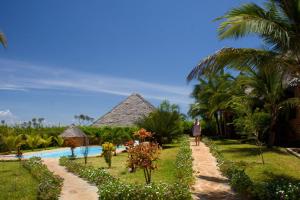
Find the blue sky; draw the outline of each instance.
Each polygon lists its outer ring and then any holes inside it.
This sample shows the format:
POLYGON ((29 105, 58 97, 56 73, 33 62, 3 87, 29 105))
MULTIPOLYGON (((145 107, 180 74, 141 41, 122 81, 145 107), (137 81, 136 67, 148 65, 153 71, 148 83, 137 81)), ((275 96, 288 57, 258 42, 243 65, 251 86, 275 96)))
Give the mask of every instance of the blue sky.
MULTIPOLYGON (((74 115, 83 113, 96 118, 107 112, 114 106, 133 92, 138 92, 156 106, 165 99, 180 105, 182 112, 187 112, 189 104, 193 102, 189 95, 192 89, 192 84, 187 85, 185 77, 200 59, 226 46, 241 47, 260 47, 260 42, 253 37, 237 41, 232 40, 218 41, 217 33, 218 22, 211 22, 231 8, 250 1, 242 0, 190 0, 186 1, 176 0, 153 0, 149 1, 133 0, 116 0, 112 1, 96 0, 85 1, 81 0, 30 0, 26 1, 8 0, 2 0, 0 10, 0 29, 6 34, 8 41, 8 49, 0 48, 0 70, 1 74, 0 85, 0 119, 5 119, 9 122, 19 122, 29 120, 34 117, 44 117, 47 124, 69 124, 73 122, 74 115)), ((251 0, 258 3, 263 1, 251 0)))

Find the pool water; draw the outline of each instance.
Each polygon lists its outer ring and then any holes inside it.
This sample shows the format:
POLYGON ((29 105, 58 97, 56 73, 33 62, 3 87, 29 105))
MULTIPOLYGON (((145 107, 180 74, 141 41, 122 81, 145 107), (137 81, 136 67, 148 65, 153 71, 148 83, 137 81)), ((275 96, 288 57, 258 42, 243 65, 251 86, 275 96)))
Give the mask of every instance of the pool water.
MULTIPOLYGON (((63 156, 71 156, 71 149, 69 148, 63 148, 65 149, 61 149, 52 151, 44 151, 27 154, 24 154, 23 157, 24 158, 38 157, 45 158, 59 158, 63 156)), ((88 149, 88 156, 97 156, 101 155, 102 151, 102 147, 100 146, 89 146, 88 149)), ((77 157, 84 157, 83 152, 84 154, 85 147, 78 147, 74 149, 74 153, 76 156, 77 157)), ((124 148, 123 146, 116 148, 119 150, 124 150, 124 148)))

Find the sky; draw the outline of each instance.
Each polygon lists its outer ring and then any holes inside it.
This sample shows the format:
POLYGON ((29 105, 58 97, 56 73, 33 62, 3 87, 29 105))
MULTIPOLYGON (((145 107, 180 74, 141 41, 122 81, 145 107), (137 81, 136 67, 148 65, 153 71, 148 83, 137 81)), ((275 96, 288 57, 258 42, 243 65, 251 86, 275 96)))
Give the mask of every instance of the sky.
MULTIPOLYGON (((107 112, 131 93, 139 93, 156 107, 165 99, 180 106, 182 112, 186 113, 193 100, 190 96, 194 82, 187 85, 186 76, 201 59, 224 47, 260 47, 260 41, 254 37, 250 37, 236 41, 232 40, 220 41, 217 36, 217 28, 220 22, 212 22, 215 18, 220 16, 230 9, 250 1, 244 0, 153 0, 149 1, 143 0, 87 0, 29 0, 25 1, 9 0, 2 0, 0 10, 0 30, 5 33, 8 41, 8 49, 0 48, 0 120, 4 119, 9 123, 18 123, 29 120, 35 117, 44 117, 46 125, 66 125, 74 123, 74 115, 85 114, 96 119, 107 112)), ((250 0, 257 3, 263 2, 256 0, 250 0)))

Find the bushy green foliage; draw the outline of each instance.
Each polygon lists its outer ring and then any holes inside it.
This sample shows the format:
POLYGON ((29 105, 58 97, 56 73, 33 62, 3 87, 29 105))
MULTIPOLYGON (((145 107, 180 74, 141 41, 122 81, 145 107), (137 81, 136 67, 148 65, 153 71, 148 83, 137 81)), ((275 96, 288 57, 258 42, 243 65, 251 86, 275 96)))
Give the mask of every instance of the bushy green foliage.
POLYGON ((28 160, 22 161, 23 166, 39 181, 38 195, 38 199, 41 200, 51 200, 58 199, 58 198, 60 194, 63 181, 63 179, 49 171, 47 167, 42 163, 41 159, 37 157, 33 157, 28 160))
POLYGON ((148 131, 152 132, 153 133, 153 137, 159 144, 163 144, 170 143, 173 139, 177 137, 181 134, 183 133, 183 129, 182 124, 183 118, 179 111, 179 107, 178 106, 174 104, 170 104, 168 101, 164 101, 158 108, 147 116, 137 121, 136 123, 139 128, 144 128, 148 131))
POLYGON ((192 164, 191 151, 189 148, 189 144, 185 138, 182 143, 180 147, 179 154, 176 160, 176 171, 177 182, 173 184, 159 183, 152 183, 147 185, 141 184, 131 184, 125 183, 116 178, 112 176, 106 171, 103 169, 98 168, 98 169, 89 166, 85 166, 68 159, 69 158, 64 157, 60 159, 60 164, 66 167, 69 171, 74 173, 78 175, 83 178, 87 179, 88 181, 97 185, 99 190, 99 198, 105 200, 138 200, 142 199, 149 200, 162 200, 166 199, 175 200, 190 200, 191 196, 189 186, 193 178, 192 173, 192 164))
POLYGON ((114 150, 115 152, 116 148, 112 143, 106 142, 103 144, 102 145, 102 151, 103 149, 102 156, 104 157, 105 161, 108 165, 109 169, 111 167, 112 159, 112 155, 114 150))
POLYGON ((180 146, 179 151, 176 157, 176 176, 179 182, 185 185, 188 185, 192 183, 194 179, 193 177, 192 160, 192 151, 191 151, 189 142, 187 137, 183 137, 180 146))
POLYGON ((110 142, 116 145, 119 145, 124 143, 132 139, 133 137, 133 133, 138 129, 135 127, 98 127, 82 126, 84 127, 80 127, 80 128, 85 134, 89 136, 91 145, 92 144, 101 144, 105 142, 110 142))
MULTIPOLYGON (((4 125, 0 126, 0 152, 4 152, 17 149, 11 145, 6 144, 7 139, 11 141, 18 136, 23 138, 24 142, 20 145, 23 150, 30 149, 34 149, 44 147, 62 146, 62 139, 57 137, 68 127, 40 127, 36 128, 28 127, 23 127, 19 126, 11 127, 4 125), (11 138, 6 138, 10 136, 11 138)), ((79 128, 88 135, 90 144, 98 145, 104 142, 110 142, 116 145, 121 145, 128 141, 133 139, 133 133, 138 129, 135 127, 97 127, 83 126, 79 128)))

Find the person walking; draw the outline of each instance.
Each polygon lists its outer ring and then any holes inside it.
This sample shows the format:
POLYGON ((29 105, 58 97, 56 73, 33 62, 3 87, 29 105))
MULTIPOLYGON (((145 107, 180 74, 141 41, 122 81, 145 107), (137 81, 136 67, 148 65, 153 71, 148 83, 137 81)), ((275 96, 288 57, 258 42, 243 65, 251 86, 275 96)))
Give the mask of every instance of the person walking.
POLYGON ((201 128, 199 120, 196 118, 193 126, 193 135, 195 138, 196 147, 197 146, 199 146, 201 133, 201 128))

